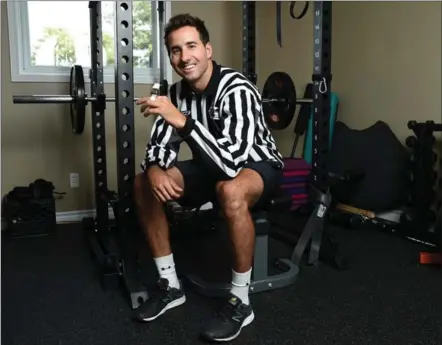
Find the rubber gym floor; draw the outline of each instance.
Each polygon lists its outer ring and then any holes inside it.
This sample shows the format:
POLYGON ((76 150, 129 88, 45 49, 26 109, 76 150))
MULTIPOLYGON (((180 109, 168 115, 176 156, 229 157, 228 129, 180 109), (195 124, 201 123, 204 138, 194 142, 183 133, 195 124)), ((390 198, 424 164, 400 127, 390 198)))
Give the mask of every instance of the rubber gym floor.
MULTIPOLYGON (((288 288, 250 296, 256 315, 255 321, 232 343, 244 345, 249 344, 303 344, 314 345, 343 344, 371 345, 442 344, 442 271, 438 268, 417 265, 420 245, 366 228, 358 231, 339 228, 333 228, 350 260, 350 269, 341 272, 323 263, 316 267, 302 266, 297 282, 288 288)), ((96 273, 83 239, 80 224, 59 225, 56 235, 48 237, 12 240, 4 238, 2 242, 2 345, 79 345, 84 344, 99 345, 172 344, 176 345, 199 344, 198 335, 199 326, 214 312, 218 302, 195 294, 187 289, 187 304, 168 312, 152 324, 142 324, 131 321, 129 305, 119 291, 103 291, 97 280, 96 273)), ((207 248, 222 246, 214 234, 195 239, 179 235, 174 242, 178 270, 184 267, 186 259, 200 246, 207 248)), ((270 257, 289 255, 292 248, 272 239, 270 257)), ((216 256, 221 263, 227 262, 216 256)))

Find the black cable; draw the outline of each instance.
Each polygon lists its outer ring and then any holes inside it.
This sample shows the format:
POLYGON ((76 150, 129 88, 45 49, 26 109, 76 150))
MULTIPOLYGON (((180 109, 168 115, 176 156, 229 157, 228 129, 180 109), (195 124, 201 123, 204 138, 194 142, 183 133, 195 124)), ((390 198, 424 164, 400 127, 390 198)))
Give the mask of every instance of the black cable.
POLYGON ((309 3, 310 2, 306 1, 303 9, 301 13, 297 16, 296 17, 294 9, 295 11, 296 2, 298 1, 291 1, 289 11, 291 17, 298 20, 303 18, 307 12, 309 8, 309 3))

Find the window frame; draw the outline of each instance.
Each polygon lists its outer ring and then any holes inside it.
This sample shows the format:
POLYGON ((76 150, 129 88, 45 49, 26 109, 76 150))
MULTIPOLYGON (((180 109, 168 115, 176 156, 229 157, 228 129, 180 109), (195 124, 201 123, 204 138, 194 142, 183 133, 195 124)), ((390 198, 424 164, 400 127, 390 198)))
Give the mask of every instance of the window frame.
MULTIPOLYGON (((31 66, 31 59, 28 12, 27 2, 23 1, 7 1, 7 7, 11 76, 11 82, 48 82, 52 83, 63 82, 69 82, 70 76, 70 67, 54 66, 31 66)), ((156 23, 153 27, 153 49, 158 52, 154 57, 155 66, 159 60, 159 53, 158 44, 164 51, 164 61, 162 61, 165 74, 164 77, 170 83, 172 83, 172 69, 167 60, 167 52, 162 40, 162 36, 159 32, 157 4, 157 1, 152 1, 152 13, 156 23)), ((134 68, 134 84, 152 84, 159 81, 160 73, 160 68, 134 68)), ((115 66, 108 66, 103 69, 103 75, 104 83, 115 84, 115 66)), ((171 18, 171 1, 165 1, 164 11, 165 23, 171 18)), ((85 81, 89 79, 90 67, 83 66, 85 81)))

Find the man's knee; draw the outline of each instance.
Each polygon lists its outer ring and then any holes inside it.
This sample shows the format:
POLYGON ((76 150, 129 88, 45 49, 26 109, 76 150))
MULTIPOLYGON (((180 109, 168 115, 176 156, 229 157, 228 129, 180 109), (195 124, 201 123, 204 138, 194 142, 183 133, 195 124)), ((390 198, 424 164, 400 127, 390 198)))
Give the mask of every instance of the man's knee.
POLYGON ((244 189, 235 179, 228 181, 222 181, 217 183, 216 188, 217 197, 221 207, 224 213, 227 218, 233 217, 243 212, 247 211, 248 207, 246 196, 244 189))
POLYGON ((237 177, 231 180, 218 182, 216 188, 218 199, 226 217, 238 215, 246 211, 255 205, 262 195, 264 188, 264 181, 259 173, 250 169, 243 169, 237 177))
POLYGON ((174 167, 170 168, 171 169, 166 170, 167 175, 174 180, 174 181, 180 188, 184 189, 184 177, 180 170, 178 168, 174 167))
MULTIPOLYGON (((154 203, 157 199, 154 196, 153 189, 146 172, 140 172, 135 176, 133 186, 134 193, 136 202, 139 203, 143 202, 144 203, 153 201, 154 203)), ((182 173, 176 168, 174 167, 165 171, 169 178, 173 179, 176 184, 181 188, 184 189, 184 179, 182 173)))

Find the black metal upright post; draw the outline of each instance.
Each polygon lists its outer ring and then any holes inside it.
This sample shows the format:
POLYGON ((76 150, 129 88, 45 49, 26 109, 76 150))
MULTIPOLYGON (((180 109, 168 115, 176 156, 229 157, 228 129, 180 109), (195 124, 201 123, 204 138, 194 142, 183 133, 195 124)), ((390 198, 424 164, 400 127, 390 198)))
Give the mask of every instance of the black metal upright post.
POLYGON ((117 179, 119 200, 118 205, 118 220, 122 220, 131 212, 132 204, 130 197, 132 194, 132 185, 135 174, 135 169, 134 158, 135 154, 134 145, 135 138, 134 133, 134 104, 133 100, 134 96, 133 49, 132 3, 129 1, 117 1, 115 6, 116 16, 115 30, 116 50, 115 81, 116 115, 116 125, 117 179))
MULTIPOLYGON (((95 193, 96 215, 96 226, 99 231, 103 232, 107 230, 109 221, 108 214, 108 204, 102 196, 107 192, 107 172, 105 120, 105 102, 91 102, 92 125, 94 172, 95 193)), ((89 3, 90 17, 90 37, 91 59, 90 80, 91 96, 99 98, 104 94, 103 71, 102 34, 102 22, 101 1, 94 1, 89 3)))
POLYGON ((249 80, 255 84, 257 83, 256 64, 256 5, 255 1, 243 1, 243 42, 243 73, 249 80))
POLYGON ((160 85, 161 83, 160 92, 161 95, 167 95, 169 88, 167 78, 165 74, 165 70, 166 66, 165 67, 166 60, 164 56, 164 49, 161 42, 162 42, 161 38, 164 31, 165 23, 165 9, 164 5, 165 1, 158 1, 157 9, 158 15, 158 22, 159 38, 160 36, 159 43, 159 57, 160 79, 160 85))
POLYGON ((106 100, 103 84, 103 64, 101 23, 102 19, 101 10, 101 2, 97 1, 89 1, 91 29, 91 87, 92 95, 97 97, 97 101, 92 103, 92 111, 94 162, 97 213, 96 218, 84 218, 83 224, 91 251, 98 263, 101 279, 104 289, 116 289, 123 286, 129 296, 132 308, 136 308, 148 298, 146 287, 141 284, 138 274, 139 270, 135 236, 139 235, 136 218, 134 214, 132 193, 133 179, 135 175, 134 122, 134 84, 133 77, 132 2, 119 1, 115 3, 116 20, 115 25, 116 54, 115 81, 116 116, 117 174, 118 192, 108 191, 106 172, 106 149, 104 116, 106 100), (108 216, 108 206, 112 207, 115 220, 111 222, 108 216))
POLYGON ((96 214, 95 218, 83 218, 83 224, 85 233, 88 244, 93 255, 98 264, 100 278, 104 289, 116 289, 119 285, 119 275, 118 252, 108 214, 108 210, 110 202, 107 180, 106 155, 105 118, 105 98, 103 80, 102 28, 102 22, 101 1, 89 1, 90 23, 90 31, 91 67, 90 71, 91 89, 92 96, 97 97, 97 102, 91 102, 92 110, 91 114, 92 118, 93 151, 94 167, 95 194, 96 214))
MULTIPOLYGON (((162 33, 164 29, 164 1, 158 1, 158 5, 157 9, 158 15, 158 23, 159 37, 161 38, 162 33)), ((165 61, 164 56, 164 50, 161 43, 162 41, 160 38, 159 43, 159 57, 160 77, 160 81, 161 81, 165 80, 164 65, 165 61)))
MULTIPOLYGON (((329 148, 329 129, 331 82, 331 40, 332 18, 332 1, 314 2, 314 24, 313 83, 313 144, 312 168, 310 178, 310 195, 315 207, 296 245, 291 258, 294 263, 299 264, 305 250, 310 242, 309 263, 313 265, 318 264, 325 219, 326 215, 331 203, 329 172, 327 166, 327 159, 329 148)), ((336 253, 333 253, 333 261, 339 268, 343 268, 336 253)))
POLYGON ((332 5, 330 1, 314 2, 314 46, 313 89, 313 147, 311 183, 314 187, 326 194, 328 187, 328 180, 327 157, 329 149, 329 131, 330 97, 331 75, 331 28, 332 20, 331 9, 332 5))
POLYGON ((133 37, 133 6, 132 1, 116 1, 115 6, 115 37, 116 45, 115 64, 116 132, 117 170, 118 200, 115 209, 115 215, 117 223, 117 236, 121 253, 121 258, 123 281, 131 300, 132 308, 138 307, 140 303, 147 299, 147 292, 139 280, 138 254, 135 240, 137 227, 136 216, 133 199, 133 182, 135 175, 135 153, 134 108, 133 37))

